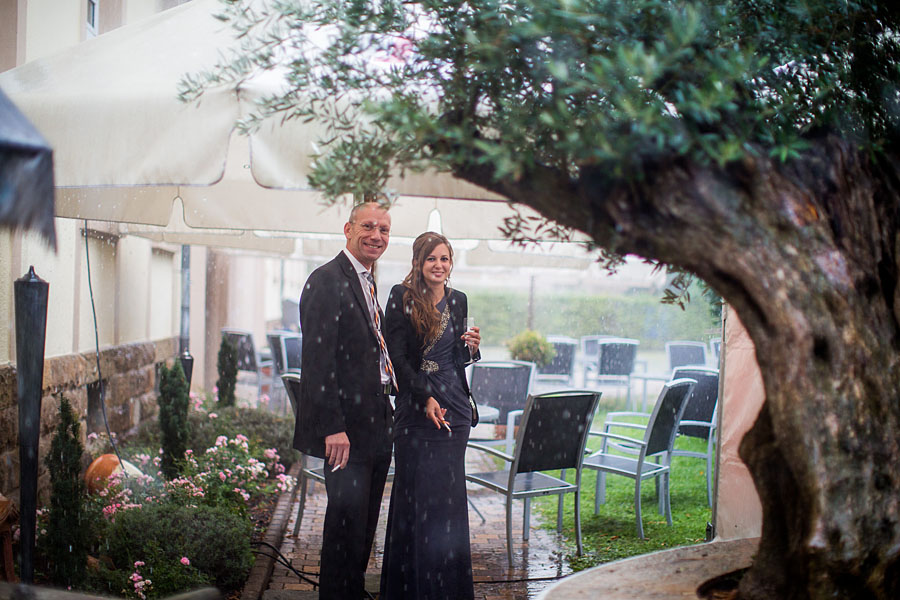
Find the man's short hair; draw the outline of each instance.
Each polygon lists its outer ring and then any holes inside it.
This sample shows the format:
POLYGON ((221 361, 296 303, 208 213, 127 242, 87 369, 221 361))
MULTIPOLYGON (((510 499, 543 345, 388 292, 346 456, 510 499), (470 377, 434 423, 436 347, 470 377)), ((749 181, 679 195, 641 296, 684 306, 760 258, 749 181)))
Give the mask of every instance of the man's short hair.
POLYGON ((348 222, 355 223, 359 210, 369 205, 375 204, 382 210, 389 211, 390 205, 382 194, 380 199, 365 199, 361 202, 354 205, 348 218, 348 222))

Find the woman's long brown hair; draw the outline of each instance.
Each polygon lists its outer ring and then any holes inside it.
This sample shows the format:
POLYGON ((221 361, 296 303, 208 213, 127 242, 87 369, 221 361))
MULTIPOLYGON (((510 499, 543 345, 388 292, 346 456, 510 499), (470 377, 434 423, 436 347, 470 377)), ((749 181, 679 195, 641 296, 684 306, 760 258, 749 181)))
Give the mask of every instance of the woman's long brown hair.
MULTIPOLYGON (((404 310, 410 319, 417 333, 424 339, 426 344, 437 335, 440 325, 440 315, 434 308, 434 299, 423 275, 423 266, 425 260, 437 246, 443 244, 447 246, 450 258, 452 271, 453 253, 451 244, 443 235, 432 232, 426 232, 417 237, 413 245, 412 268, 402 283, 407 288, 403 297, 404 310)), ((447 289, 445 293, 450 294, 449 285, 445 284, 447 289)))

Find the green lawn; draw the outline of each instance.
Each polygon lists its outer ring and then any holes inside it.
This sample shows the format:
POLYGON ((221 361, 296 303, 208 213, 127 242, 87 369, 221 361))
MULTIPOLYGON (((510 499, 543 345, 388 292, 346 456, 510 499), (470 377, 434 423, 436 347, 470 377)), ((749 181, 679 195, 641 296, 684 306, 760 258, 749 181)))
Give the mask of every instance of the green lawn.
MULTIPOLYGON (((654 482, 650 478, 642 483, 642 510, 645 540, 637 537, 634 504, 634 479, 607 474, 606 503, 600 505, 598 514, 594 516, 594 504, 596 471, 585 469, 582 476, 581 514, 584 555, 577 558, 574 525, 574 494, 565 494, 563 527, 565 551, 574 570, 581 570, 601 563, 669 548, 705 542, 707 524, 711 519, 711 510, 706 501, 705 460, 677 456, 673 460, 670 485, 673 525, 668 526, 664 515, 658 513, 654 482)), ((541 517, 545 528, 556 531, 557 496, 538 498, 532 506, 541 517)), ((593 430, 601 429, 607 413, 612 410, 624 410, 623 400, 613 398, 609 401, 601 398, 601 405, 595 418, 593 430)), ((676 448, 705 452, 705 441, 692 438, 678 438, 676 448)), ((591 449, 599 449, 600 438, 592 436, 588 444, 591 449)), ((616 432, 634 436, 634 430, 616 432)), ((574 481, 574 473, 568 472, 569 481, 574 481)))

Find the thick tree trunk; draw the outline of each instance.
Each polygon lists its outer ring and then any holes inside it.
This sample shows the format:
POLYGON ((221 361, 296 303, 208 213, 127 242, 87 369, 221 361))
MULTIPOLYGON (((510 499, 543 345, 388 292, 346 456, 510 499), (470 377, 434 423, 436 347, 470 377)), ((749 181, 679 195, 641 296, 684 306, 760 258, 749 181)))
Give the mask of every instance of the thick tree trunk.
POLYGON ((809 154, 787 166, 760 159, 722 170, 690 164, 668 165, 649 170, 645 181, 611 189, 568 189, 570 204, 560 204, 559 182, 550 177, 518 182, 504 192, 563 223, 588 232, 600 245, 682 266, 706 280, 736 309, 754 341, 768 397, 758 420, 741 444, 741 455, 751 470, 763 505, 763 539, 753 567, 740 584, 741 599, 900 599, 900 264, 900 161, 873 161, 836 139, 821 139, 809 154), (557 188, 549 201, 542 188, 557 188))

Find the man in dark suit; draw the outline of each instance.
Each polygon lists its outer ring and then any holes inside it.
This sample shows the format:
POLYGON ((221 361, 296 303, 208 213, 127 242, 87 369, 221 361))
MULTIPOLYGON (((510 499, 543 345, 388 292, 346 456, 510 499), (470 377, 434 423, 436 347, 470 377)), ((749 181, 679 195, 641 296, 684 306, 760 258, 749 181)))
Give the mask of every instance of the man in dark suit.
POLYGON ((303 336, 301 399, 294 435, 294 447, 303 453, 326 459, 325 482, 328 501, 324 525, 321 557, 319 598, 323 600, 358 600, 364 597, 364 576, 372 546, 392 451, 391 435, 392 409, 388 398, 396 379, 380 329, 383 315, 375 297, 371 268, 386 249, 389 239, 391 220, 387 208, 372 201, 355 206, 344 228, 346 247, 337 257, 314 271, 307 280, 300 298, 300 317, 303 336))

